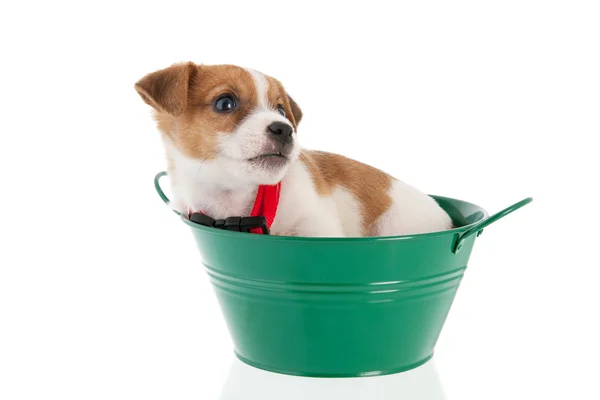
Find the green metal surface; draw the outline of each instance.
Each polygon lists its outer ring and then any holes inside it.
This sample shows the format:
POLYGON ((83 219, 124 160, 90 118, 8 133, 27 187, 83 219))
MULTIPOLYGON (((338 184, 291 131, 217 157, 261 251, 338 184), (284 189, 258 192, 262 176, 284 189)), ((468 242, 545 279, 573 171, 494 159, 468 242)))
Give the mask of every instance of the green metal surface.
MULTIPOLYGON (((226 231, 203 227, 181 217, 182 221, 190 227, 209 275, 233 340, 237 356, 244 362, 262 369, 288 374, 317 377, 350 377, 388 374, 415 368, 430 359, 467 265, 478 231, 531 201, 526 199, 489 218, 485 210, 478 206, 464 201, 438 196, 433 196, 459 227, 448 231, 408 236, 352 238, 317 238, 268 236, 226 231)), ((158 183, 162 173, 155 177, 156 188, 163 201, 168 202, 158 183)))

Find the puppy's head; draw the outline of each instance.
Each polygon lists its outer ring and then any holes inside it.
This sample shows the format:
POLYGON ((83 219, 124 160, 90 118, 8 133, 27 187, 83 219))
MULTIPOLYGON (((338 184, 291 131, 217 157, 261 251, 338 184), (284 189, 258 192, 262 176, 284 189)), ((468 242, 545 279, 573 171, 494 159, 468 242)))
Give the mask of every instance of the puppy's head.
POLYGON ((291 162, 297 158, 300 152, 296 137, 296 128, 302 117, 300 109, 277 80, 255 71, 229 65, 197 65, 191 62, 172 66, 149 74, 135 84, 135 88, 145 102, 154 108, 159 129, 182 156, 210 164, 212 170, 222 171, 224 176, 232 176, 257 184, 275 184, 282 178, 291 162))

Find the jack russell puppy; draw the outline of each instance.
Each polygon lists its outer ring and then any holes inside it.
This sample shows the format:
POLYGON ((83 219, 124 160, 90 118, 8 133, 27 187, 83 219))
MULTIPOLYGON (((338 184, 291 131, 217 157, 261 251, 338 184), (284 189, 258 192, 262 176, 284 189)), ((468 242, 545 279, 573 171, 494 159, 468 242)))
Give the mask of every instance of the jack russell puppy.
POLYGON ((135 84, 135 88, 144 101, 152 107, 165 147, 172 193, 171 208, 185 215, 199 212, 216 220, 235 216, 247 216, 260 207, 259 202, 270 197, 276 208, 267 218, 271 234, 288 236, 329 237, 390 236, 423 233, 450 229, 454 226, 449 216, 431 197, 375 168, 336 154, 302 149, 298 142, 297 128, 303 113, 278 80, 254 70, 231 65, 199 65, 188 61, 146 75, 135 84))

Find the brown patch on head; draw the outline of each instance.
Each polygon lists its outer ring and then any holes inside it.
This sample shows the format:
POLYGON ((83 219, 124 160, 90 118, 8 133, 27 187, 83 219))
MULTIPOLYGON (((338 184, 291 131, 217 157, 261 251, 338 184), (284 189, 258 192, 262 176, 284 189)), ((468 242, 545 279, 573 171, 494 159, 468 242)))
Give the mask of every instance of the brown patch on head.
POLYGON ((220 137, 234 131, 238 125, 257 105, 256 89, 251 74, 242 68, 230 65, 197 65, 193 63, 176 64, 168 68, 151 73, 134 85, 143 100, 154 108, 158 127, 180 150, 190 157, 201 159, 211 159, 217 155, 217 146, 220 137), (224 94, 231 94, 237 98, 239 107, 230 113, 219 113, 214 110, 214 100, 224 94))
POLYGON ((275 110, 279 104, 284 107, 286 118, 293 124, 295 131, 302 118, 302 113, 296 102, 289 96, 281 83, 277 79, 267 76, 266 77, 269 86, 267 96, 270 104, 275 110))
POLYGON ((308 169, 318 193, 323 196, 330 195, 337 185, 344 187, 356 197, 361 207, 363 218, 363 234, 368 235, 372 232, 375 223, 378 219, 390 206, 392 202, 389 192, 393 178, 387 174, 373 167, 339 155, 325 152, 303 150, 300 156, 300 160, 308 169))

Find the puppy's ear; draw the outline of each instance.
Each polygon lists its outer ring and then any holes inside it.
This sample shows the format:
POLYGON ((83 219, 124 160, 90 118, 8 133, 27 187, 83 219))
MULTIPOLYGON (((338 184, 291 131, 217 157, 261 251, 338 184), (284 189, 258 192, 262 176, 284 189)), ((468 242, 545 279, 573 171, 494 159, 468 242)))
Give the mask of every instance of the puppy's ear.
POLYGON ((175 64, 170 67, 148 74, 136 83, 134 87, 144 101, 158 111, 168 113, 177 116, 181 115, 187 106, 189 85, 191 80, 198 71, 198 66, 191 62, 186 63, 175 64))
POLYGON ((302 112, 299 106, 298 105, 289 94, 287 96, 290 107, 291 110, 295 121, 296 126, 297 125, 299 124, 301 119, 302 119, 302 112))

